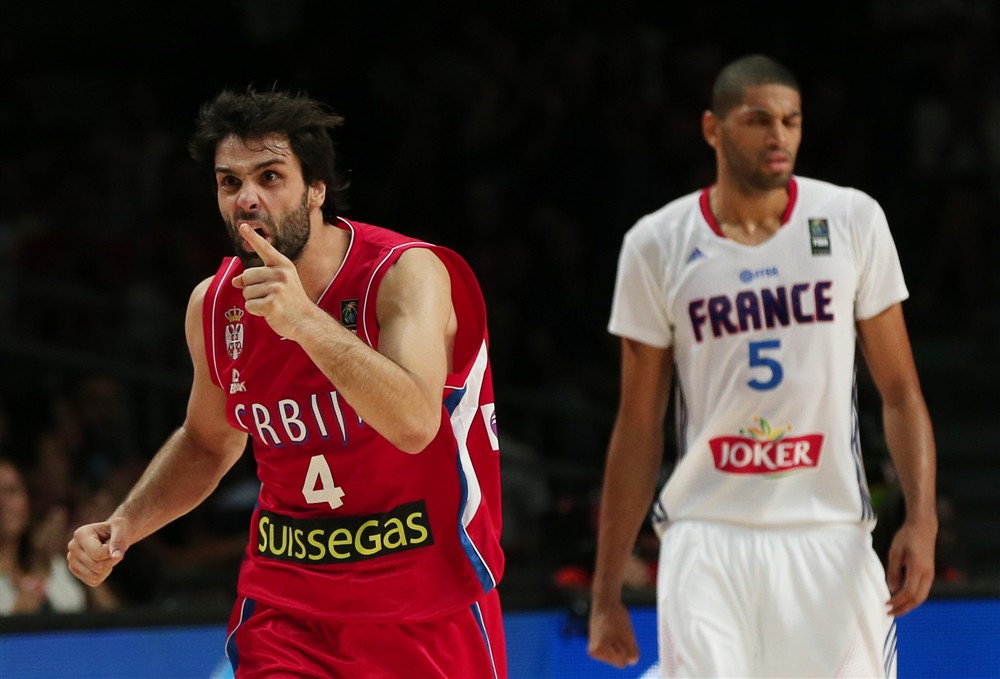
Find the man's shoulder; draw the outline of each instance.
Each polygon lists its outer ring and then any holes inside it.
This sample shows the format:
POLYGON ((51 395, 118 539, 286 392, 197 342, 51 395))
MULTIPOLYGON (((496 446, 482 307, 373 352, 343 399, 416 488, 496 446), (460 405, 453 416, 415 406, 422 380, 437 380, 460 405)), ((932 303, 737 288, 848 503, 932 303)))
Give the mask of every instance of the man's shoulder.
POLYGON ((701 197, 706 189, 700 189, 676 198, 659 208, 640 217, 628 231, 633 234, 650 236, 654 234, 661 234, 678 231, 687 228, 697 221, 697 217, 701 212, 701 197))
POLYGON ((338 216, 336 226, 350 230, 355 236, 358 241, 377 246, 386 246, 393 247, 397 245, 416 243, 432 244, 421 239, 399 231, 354 219, 349 219, 338 216))
POLYGON ((830 203, 840 203, 846 206, 850 206, 859 203, 874 203, 875 199, 865 191, 856 187, 813 178, 795 175, 795 181, 800 201, 805 204, 830 203))
POLYGON ((803 177, 796 177, 798 193, 796 212, 801 217, 812 219, 829 219, 833 223, 845 224, 850 228, 864 228, 875 220, 884 219, 881 204, 871 195, 858 187, 841 185, 825 181, 803 177))

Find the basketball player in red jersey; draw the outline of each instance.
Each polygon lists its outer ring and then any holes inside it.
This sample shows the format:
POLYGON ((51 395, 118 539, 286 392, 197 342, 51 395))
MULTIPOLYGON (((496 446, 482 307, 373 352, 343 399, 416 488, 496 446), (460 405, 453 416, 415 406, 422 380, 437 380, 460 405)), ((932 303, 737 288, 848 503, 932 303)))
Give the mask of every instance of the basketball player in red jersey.
POLYGON ((502 575, 499 457, 484 300, 472 271, 456 252, 378 227, 342 218, 338 206, 339 185, 331 133, 343 120, 308 97, 250 90, 243 95, 225 91, 203 107, 191 148, 193 158, 214 163, 220 211, 238 252, 192 291, 186 318, 186 335, 195 370, 186 419, 160 450, 125 500, 106 521, 79 527, 68 547, 68 562, 75 575, 93 587, 105 580, 130 546, 201 503, 240 456, 251 436, 261 484, 225 649, 238 679, 294 675, 300 677, 506 677, 505 641, 496 586, 502 575))

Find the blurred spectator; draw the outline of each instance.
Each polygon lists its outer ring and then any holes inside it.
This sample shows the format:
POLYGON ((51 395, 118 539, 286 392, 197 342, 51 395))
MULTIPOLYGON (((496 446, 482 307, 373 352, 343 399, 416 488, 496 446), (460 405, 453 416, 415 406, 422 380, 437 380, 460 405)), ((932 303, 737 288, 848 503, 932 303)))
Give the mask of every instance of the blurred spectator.
POLYGON ((65 559, 66 544, 69 538, 68 525, 68 512, 63 507, 52 507, 39 521, 32 521, 28 490, 21 472, 13 462, 5 458, 0 458, 0 615, 79 612, 89 609, 106 609, 116 606, 116 600, 104 585, 89 592, 69 572, 65 559))

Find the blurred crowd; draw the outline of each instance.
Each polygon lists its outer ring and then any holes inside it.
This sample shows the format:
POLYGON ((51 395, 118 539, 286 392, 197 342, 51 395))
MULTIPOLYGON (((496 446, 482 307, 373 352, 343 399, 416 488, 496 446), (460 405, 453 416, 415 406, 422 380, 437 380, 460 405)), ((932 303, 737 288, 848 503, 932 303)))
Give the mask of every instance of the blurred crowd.
MULTIPOLYGON (((359 8, 321 10, 316 2, 219 3, 197 19, 150 7, 144 20, 130 11, 95 24, 88 52, 60 43, 77 33, 71 10, 38 29, 4 41, 1 54, 31 53, 11 75, 0 116, 6 135, 0 171, 4 208, 0 218, 0 475, 2 542, 0 612, 94 609, 229 597, 256 488, 249 454, 207 504, 133 549, 106 587, 82 592, 59 559, 73 526, 108 515, 183 414, 189 368, 182 315, 191 287, 212 273, 229 248, 214 204, 213 179, 186 158, 185 145, 199 103, 226 85, 306 90, 346 115, 340 162, 351 183, 349 216, 450 246, 467 257, 480 278, 487 301, 505 468, 505 538, 514 581, 534 593, 587 587, 599 478, 617 390, 617 345, 605 330, 620 238, 638 217, 712 181, 713 160, 699 130, 711 78, 721 63, 748 51, 767 51, 785 62, 801 77, 806 129, 797 172, 864 189, 881 200, 896 235, 914 301, 907 309, 914 335, 962 336, 979 352, 1000 291, 1000 278, 986 268, 986 253, 999 242, 986 221, 1000 209, 1000 60, 996 10, 986 2, 864 2, 828 17, 820 35, 782 14, 769 17, 766 41, 750 30, 756 9, 709 1, 684 10, 607 1, 581 6, 549 0, 520 12, 461 6, 439 16, 415 13, 392 20, 359 8), (220 57, 215 40, 221 31, 244 48, 238 56, 220 57), (140 38, 129 22, 159 23, 140 38)), ((641 590, 655 573, 655 537, 642 535, 632 580, 641 590)), ((891 499, 894 479, 883 471, 884 451, 875 443, 869 456, 873 483, 891 499)))

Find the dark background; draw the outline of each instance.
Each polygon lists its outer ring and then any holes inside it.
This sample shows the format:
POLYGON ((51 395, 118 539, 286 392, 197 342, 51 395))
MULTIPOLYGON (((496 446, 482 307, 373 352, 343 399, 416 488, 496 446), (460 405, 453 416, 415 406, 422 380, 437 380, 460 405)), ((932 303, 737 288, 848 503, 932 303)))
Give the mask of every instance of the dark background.
MULTIPOLYGON (((803 3, 656 2, 562 1, 468 5, 255 0, 194 3, 55 2, 5 3, 0 35, 3 80, 0 185, 0 449, 26 467, 38 508, 65 504, 77 520, 99 517, 117 502, 161 442, 183 418, 190 367, 183 335, 183 311, 190 291, 230 251, 214 199, 214 178, 187 158, 185 148, 199 105, 223 87, 298 90, 328 102, 347 119, 338 140, 341 165, 351 182, 349 216, 447 245, 465 255, 479 276, 487 300, 504 461, 508 597, 526 604, 547 602, 586 585, 593 549, 593 518, 605 446, 617 397, 618 343, 605 332, 620 237, 638 217, 713 180, 714 159, 698 123, 716 70, 735 56, 762 51, 786 63, 800 77, 806 116, 797 173, 857 187, 880 200, 893 230, 912 296, 904 306, 939 445, 942 504, 941 586, 1000 582, 1000 445, 997 337, 1000 287, 995 219, 1000 205, 1000 64, 997 7, 987 0, 847 2, 805 10, 803 3)), ((206 505, 131 552, 118 586, 125 603, 177 605, 212 596, 227 599, 254 482, 249 455, 206 505)), ((877 399, 862 371, 862 423, 869 474, 883 517, 875 534, 880 550, 899 517, 898 490, 882 443, 877 399)))

